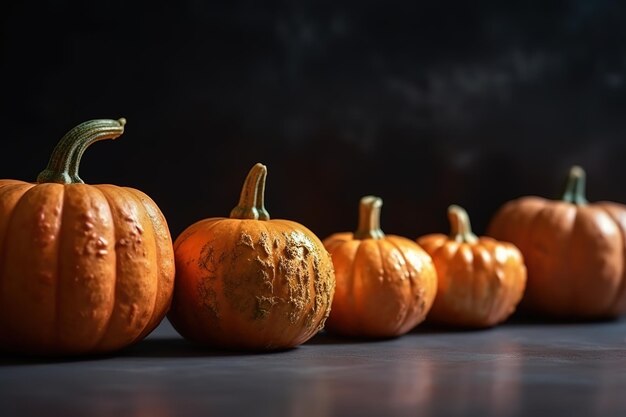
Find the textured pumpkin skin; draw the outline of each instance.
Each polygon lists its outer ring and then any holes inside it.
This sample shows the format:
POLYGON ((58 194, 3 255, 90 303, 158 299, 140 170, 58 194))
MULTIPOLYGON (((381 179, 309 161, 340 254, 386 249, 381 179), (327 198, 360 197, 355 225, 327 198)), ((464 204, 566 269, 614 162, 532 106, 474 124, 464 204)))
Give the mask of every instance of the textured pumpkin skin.
POLYGON ((458 242, 443 234, 433 234, 420 237, 417 241, 432 258, 437 271, 438 281, 437 294, 432 308, 428 316, 429 321, 460 327, 490 327, 507 319, 515 310, 524 292, 526 277, 526 270, 521 253, 514 245, 502 242, 486 237, 481 237, 474 243, 458 242))
POLYGON ((143 338, 162 320, 169 306, 173 289, 174 269, 172 244, 166 221, 154 202, 139 190, 108 185, 62 184, 53 183, 33 184, 11 180, 0 180, 0 346, 7 350, 40 354, 84 354, 117 350, 143 338))
POLYGON ((537 197, 524 197, 505 204, 495 215, 488 229, 488 234, 497 239, 514 243, 523 254, 528 271, 528 283, 522 306, 532 311, 556 317, 594 319, 615 317, 626 312, 626 206, 617 203, 603 202, 585 205, 580 205, 537 197))
POLYGON ((379 338, 399 336, 407 332, 424 320, 433 303, 437 286, 437 275, 431 259, 415 242, 402 237, 390 235, 377 239, 355 239, 353 233, 337 233, 325 239, 323 243, 331 254, 335 269, 336 286, 330 315, 326 324, 326 329, 331 332, 347 336, 379 338))
POLYGON ((220 348, 254 350, 291 348, 305 342, 322 328, 329 312, 335 282, 331 260, 318 238, 302 225, 288 220, 270 220, 266 221, 214 218, 196 223, 187 229, 175 242, 175 255, 177 270, 177 280, 172 307, 168 317, 178 332, 190 340, 220 348))
POLYGON ((231 218, 209 218, 192 225, 177 238, 174 247, 177 272, 172 308, 168 316, 172 324, 181 335, 195 342, 217 348, 240 350, 271 350, 292 348, 308 340, 322 328, 329 313, 335 285, 335 278, 331 258, 318 238, 304 226, 290 220, 269 220, 269 215, 263 206, 263 192, 265 184, 266 167, 257 163, 250 172, 243 187, 240 203, 231 213, 231 218))
POLYGON ((380 210, 382 206, 382 199, 372 196, 362 197, 359 207, 359 227, 355 233, 337 233, 324 239, 324 245, 331 254, 335 268, 336 286, 331 312, 325 327, 330 331, 345 336, 368 337, 393 337, 402 335, 423 321, 431 307, 437 291, 437 274, 430 256, 416 243, 403 237, 384 234, 380 227, 380 210))

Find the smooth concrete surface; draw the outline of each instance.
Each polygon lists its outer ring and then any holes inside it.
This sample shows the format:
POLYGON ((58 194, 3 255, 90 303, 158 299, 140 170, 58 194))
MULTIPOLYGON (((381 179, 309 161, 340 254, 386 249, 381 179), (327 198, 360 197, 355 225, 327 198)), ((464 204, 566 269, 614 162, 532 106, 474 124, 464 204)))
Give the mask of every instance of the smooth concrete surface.
POLYGON ((147 416, 151 417, 172 416, 273 416, 323 417, 328 416, 604 416, 626 416, 626 320, 612 322, 576 324, 514 322, 490 330, 467 332, 424 327, 398 339, 374 342, 341 339, 322 334, 297 349, 269 354, 245 354, 217 352, 198 348, 181 339, 166 321, 148 339, 115 356, 61 361, 46 361, 2 356, 0 362, 0 416, 147 416))

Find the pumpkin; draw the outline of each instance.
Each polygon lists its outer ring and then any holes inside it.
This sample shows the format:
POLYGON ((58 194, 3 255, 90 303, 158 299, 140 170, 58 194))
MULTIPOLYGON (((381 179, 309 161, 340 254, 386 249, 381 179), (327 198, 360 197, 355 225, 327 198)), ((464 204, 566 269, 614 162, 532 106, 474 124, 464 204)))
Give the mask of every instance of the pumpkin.
POLYGON ((173 249, 166 221, 154 202, 141 191, 110 185, 85 185, 78 175, 79 162, 86 148, 96 141, 116 138, 124 132, 125 119, 113 120, 92 120, 79 125, 67 133, 55 148, 47 168, 38 176, 36 184, 13 180, 0 180, 0 348, 24 353, 66 355, 96 353, 114 351, 140 340, 159 324, 170 304, 174 277, 173 249))
POLYGON ((172 307, 168 317, 176 330, 187 339, 209 347, 238 350, 272 350, 292 348, 308 340, 322 328, 329 312, 335 283, 332 261, 318 238, 303 225, 287 220, 272 220, 264 206, 264 194, 267 169, 263 164, 256 164, 249 173, 243 186, 239 203, 231 212, 229 218, 208 218, 191 225, 176 240, 174 246, 177 274, 172 307))
POLYGON ((524 256, 528 270, 528 283, 522 305, 528 310, 537 314, 569 319, 599 319, 616 317, 626 311, 626 206, 610 202, 589 203, 585 196, 586 175, 582 167, 574 166, 569 172, 564 192, 560 200, 550 200, 538 197, 523 197, 507 203, 496 213, 491 222, 488 231, 491 236, 514 243, 521 251, 524 256))
POLYGON ((521 253, 514 245, 487 237, 478 237, 473 234, 467 212, 456 204, 447 208, 452 231, 449 236, 442 234, 432 234, 421 237, 417 241, 432 258, 437 271, 438 281, 437 294, 432 308, 428 316, 429 321, 460 327, 490 327, 507 319, 515 310, 523 295, 526 279, 526 270, 521 253))
POLYGON ((381 198, 367 195, 360 200, 358 229, 353 233, 347 232, 333 234, 324 240, 324 245, 331 254, 336 274, 336 289, 331 311, 326 327, 329 332, 346 336, 376 338, 394 337, 404 334, 423 321, 433 302, 437 286, 437 275, 431 258, 418 244, 404 237, 384 234, 380 227, 381 198))

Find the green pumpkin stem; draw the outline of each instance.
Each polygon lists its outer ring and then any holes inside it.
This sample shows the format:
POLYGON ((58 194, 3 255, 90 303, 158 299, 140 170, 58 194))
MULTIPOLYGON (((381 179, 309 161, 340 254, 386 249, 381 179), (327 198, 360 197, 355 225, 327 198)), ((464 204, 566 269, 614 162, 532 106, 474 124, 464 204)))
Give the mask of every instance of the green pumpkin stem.
POLYGON ((451 205, 448 209, 448 216, 450 224, 450 239, 460 243, 466 243, 471 244, 476 243, 478 239, 476 235, 472 233, 469 217, 465 209, 457 205, 451 205))
POLYGON ((354 234, 354 238, 359 239, 379 239, 384 238, 384 234, 380 227, 380 216, 382 204, 383 203, 381 198, 373 196, 366 196, 361 198, 359 206, 359 221, 357 230, 354 234))
POLYGON ((579 166, 572 166, 566 181, 565 190, 561 198, 563 201, 578 205, 584 205, 588 204, 585 194, 586 178, 586 174, 583 168, 579 166))
POLYGON ((123 117, 117 120, 105 119, 92 120, 82 123, 72 129, 67 133, 63 137, 56 146, 52 154, 46 169, 41 172, 37 178, 37 183, 59 183, 63 184, 84 183, 78 174, 79 166, 84 151, 92 144, 98 141, 106 139, 114 139, 123 134, 126 121, 123 117))
POLYGON ((258 220, 270 220, 270 216, 264 205, 265 183, 266 183, 267 171, 265 166, 261 173, 259 179, 257 187, 256 203, 255 204, 258 214, 258 220))
POLYGON ((265 184, 267 173, 267 169, 265 165, 258 163, 252 167, 245 180, 241 193, 239 203, 230 213, 230 218, 235 219, 269 220, 270 216, 264 206, 264 198, 265 184))

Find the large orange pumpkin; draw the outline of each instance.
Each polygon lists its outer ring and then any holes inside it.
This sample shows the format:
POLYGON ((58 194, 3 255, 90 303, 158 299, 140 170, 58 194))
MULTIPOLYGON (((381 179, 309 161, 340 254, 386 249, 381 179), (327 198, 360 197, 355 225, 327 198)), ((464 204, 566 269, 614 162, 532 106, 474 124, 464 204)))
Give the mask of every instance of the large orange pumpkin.
POLYGON ((331 258, 318 238, 303 225, 287 220, 271 220, 264 206, 264 192, 267 169, 264 165, 256 164, 246 178, 239 203, 231 212, 230 218, 211 218, 200 221, 187 228, 177 239, 174 245, 177 273, 174 297, 169 317, 178 332, 190 340, 213 347, 240 350, 271 350, 295 347, 309 339, 321 329, 329 313, 335 282, 331 258))
POLYGON ((431 311, 428 316, 428 320, 449 325, 463 327, 489 327, 506 320, 514 311, 523 294, 526 280, 526 270, 521 252, 511 243, 500 242, 488 237, 478 237, 472 233, 469 219, 466 210, 453 204, 448 210, 451 227, 451 235, 435 234, 423 236, 417 241, 432 258, 436 267, 438 278, 437 294, 431 311))
POLYGON ((436 294, 437 280, 435 268, 430 257, 419 245, 409 239, 392 235, 385 235, 380 228, 380 215, 382 199, 371 196, 361 198, 359 224, 356 233, 336 233, 325 239, 324 244, 331 254, 334 263, 337 283, 330 316, 326 328, 331 332, 347 336, 380 338, 398 336, 404 334, 423 321, 431 307, 436 294))
POLYGON ((571 319, 594 319, 614 317, 626 311, 626 206, 612 202, 588 203, 585 197, 585 173, 582 168, 575 166, 570 170, 562 200, 549 200, 537 197, 525 197, 506 203, 493 217, 487 233, 498 239, 514 243, 523 253, 528 270, 528 283, 522 305, 535 313, 571 319))
POLYGON ((66 134, 54 150, 48 166, 39 176, 36 184, 13 180, 0 180, 0 347, 8 350, 40 354, 80 354, 112 351, 126 346, 143 338, 162 320, 169 306, 173 289, 174 269, 172 243, 165 219, 153 201, 141 191, 110 185, 85 185, 78 175, 79 162, 85 149, 98 140, 115 138, 123 133, 125 119, 115 120, 93 120, 79 125, 66 134))

